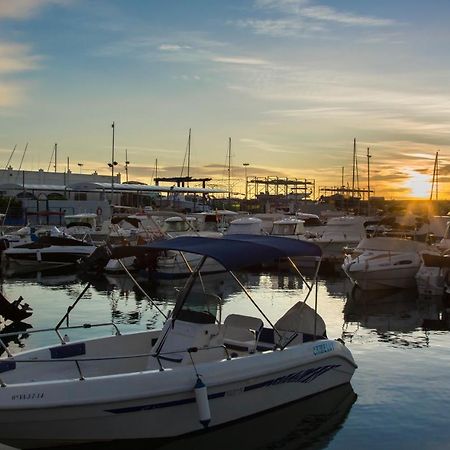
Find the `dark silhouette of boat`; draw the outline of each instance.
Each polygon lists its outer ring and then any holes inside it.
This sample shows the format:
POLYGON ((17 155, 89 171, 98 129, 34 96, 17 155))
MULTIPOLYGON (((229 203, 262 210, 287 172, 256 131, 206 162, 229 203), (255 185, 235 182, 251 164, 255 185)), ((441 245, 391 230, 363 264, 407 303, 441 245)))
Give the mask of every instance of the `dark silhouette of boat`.
POLYGON ((21 296, 15 301, 11 302, 0 292, 0 315, 4 317, 5 320, 9 320, 13 322, 20 322, 25 319, 32 315, 32 308, 26 303, 22 303, 23 299, 21 296))

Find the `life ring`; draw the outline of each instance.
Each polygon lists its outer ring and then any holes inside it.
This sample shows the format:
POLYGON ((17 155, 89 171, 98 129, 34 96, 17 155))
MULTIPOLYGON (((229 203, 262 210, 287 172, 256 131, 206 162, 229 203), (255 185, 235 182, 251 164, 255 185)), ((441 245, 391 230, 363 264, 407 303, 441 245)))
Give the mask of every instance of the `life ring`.
POLYGON ((96 211, 96 214, 99 216, 103 215, 102 214, 102 208, 100 207, 98 207, 96 211))

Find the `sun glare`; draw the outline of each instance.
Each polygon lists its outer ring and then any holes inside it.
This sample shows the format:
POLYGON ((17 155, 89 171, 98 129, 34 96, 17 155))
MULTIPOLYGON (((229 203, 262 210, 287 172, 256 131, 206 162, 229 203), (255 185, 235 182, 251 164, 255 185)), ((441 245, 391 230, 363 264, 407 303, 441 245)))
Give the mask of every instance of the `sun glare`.
POLYGON ((409 196, 413 198, 422 199, 429 198, 431 190, 431 181, 429 175, 423 174, 409 169, 408 174, 409 178, 404 182, 404 186, 409 190, 409 196))

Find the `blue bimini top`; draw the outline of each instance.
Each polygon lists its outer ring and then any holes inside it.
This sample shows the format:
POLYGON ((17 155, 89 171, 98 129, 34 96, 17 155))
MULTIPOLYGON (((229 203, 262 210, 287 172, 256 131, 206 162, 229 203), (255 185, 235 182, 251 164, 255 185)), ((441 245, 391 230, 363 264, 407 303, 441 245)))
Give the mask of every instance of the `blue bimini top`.
POLYGON ((310 257, 314 260, 320 260, 322 253, 321 248, 313 243, 301 240, 281 237, 258 235, 243 235, 236 234, 221 238, 213 238, 194 236, 183 236, 166 240, 157 241, 141 246, 115 248, 112 252, 112 258, 120 258, 133 255, 138 256, 154 250, 172 250, 197 254, 205 255, 214 259, 224 266, 228 270, 233 270, 287 257, 310 257))

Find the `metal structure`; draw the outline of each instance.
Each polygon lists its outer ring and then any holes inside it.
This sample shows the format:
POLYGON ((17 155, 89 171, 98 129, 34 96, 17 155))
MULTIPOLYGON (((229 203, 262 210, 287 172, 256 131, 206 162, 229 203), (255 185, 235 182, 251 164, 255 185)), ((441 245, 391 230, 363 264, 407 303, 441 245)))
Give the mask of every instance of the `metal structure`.
POLYGON ((184 187, 190 183, 188 182, 201 182, 203 188, 206 188, 206 182, 208 182, 212 180, 212 178, 195 178, 188 176, 184 176, 186 177, 160 177, 154 178, 154 179, 156 186, 159 186, 160 181, 161 182, 176 183, 177 188, 178 187, 184 187))
POLYGON ((272 196, 278 196, 283 195, 285 196, 292 195, 300 197, 304 199, 315 197, 315 180, 313 179, 284 178, 276 177, 253 177, 253 178, 246 180, 246 191, 250 198, 255 197, 262 194, 272 196))
POLYGON ((344 197, 361 198, 361 194, 364 200, 366 194, 374 193, 374 191, 370 189, 358 188, 353 189, 345 186, 326 186, 319 188, 319 193, 327 197, 333 195, 341 195, 344 197))

